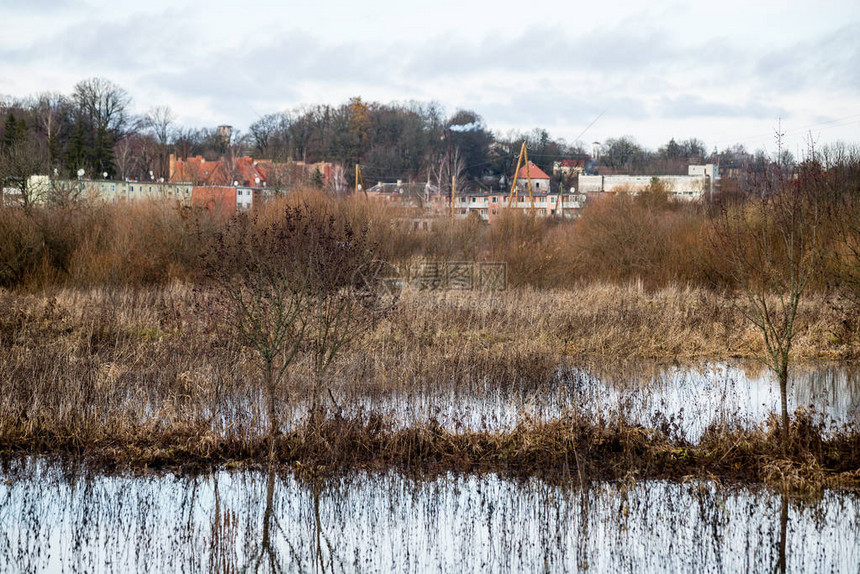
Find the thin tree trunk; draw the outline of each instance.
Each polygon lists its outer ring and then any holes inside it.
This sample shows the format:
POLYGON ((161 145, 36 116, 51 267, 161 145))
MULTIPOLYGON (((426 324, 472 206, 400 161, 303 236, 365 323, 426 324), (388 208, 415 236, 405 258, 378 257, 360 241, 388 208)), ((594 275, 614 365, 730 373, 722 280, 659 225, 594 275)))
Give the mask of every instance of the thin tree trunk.
POLYGON ((781 496, 780 531, 780 536, 778 548, 777 564, 775 565, 774 572, 781 574, 785 574, 787 570, 786 552, 788 512, 788 499, 784 492, 781 496))
POLYGON ((273 365, 271 361, 267 361, 265 368, 265 373, 266 385, 268 392, 268 406, 269 428, 269 456, 270 462, 274 460, 275 440, 278 429, 278 424, 276 412, 275 382, 274 378, 273 365))
POLYGON ((783 449, 786 450, 788 445, 789 435, 789 420, 787 402, 787 392, 788 372, 787 363, 784 362, 780 368, 779 375, 779 379, 781 402, 781 407, 782 429, 783 449))

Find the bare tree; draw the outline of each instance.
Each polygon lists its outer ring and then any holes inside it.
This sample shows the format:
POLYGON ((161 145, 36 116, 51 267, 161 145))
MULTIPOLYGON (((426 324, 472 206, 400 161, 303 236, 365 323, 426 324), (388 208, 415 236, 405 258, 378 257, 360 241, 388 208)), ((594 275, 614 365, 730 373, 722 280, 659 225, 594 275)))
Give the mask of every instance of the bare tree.
POLYGON ((814 156, 813 160, 818 172, 822 194, 832 199, 836 209, 831 219, 837 243, 830 252, 831 262, 840 275, 842 290, 856 305, 860 305, 860 148, 850 147, 843 144, 835 144, 824 148, 814 156))
POLYGON ((124 137, 117 142, 114 147, 114 160, 117 170, 117 174, 120 179, 124 180, 134 173, 137 167, 138 161, 138 155, 135 148, 133 137, 124 137))
POLYGON ((457 190, 462 191, 466 181, 466 167, 464 158, 460 153, 459 148, 454 147, 448 151, 430 168, 431 172, 431 179, 435 180, 437 186, 440 191, 450 194, 450 192, 453 184, 457 190))
POLYGON ((76 127, 78 139, 87 140, 85 145, 83 141, 75 145, 82 149, 74 151, 74 155, 87 155, 89 167, 99 173, 113 173, 113 161, 112 154, 114 142, 125 134, 130 122, 129 108, 131 100, 127 92, 123 89, 109 81, 101 78, 91 78, 80 82, 75 86, 72 97, 76 107, 76 127), (82 150, 88 148, 88 154, 82 150))
POLYGON ((69 116, 69 100, 61 94, 46 92, 39 95, 33 106, 38 127, 44 135, 47 145, 49 165, 53 167, 59 163, 61 146, 61 137, 63 130, 68 128, 69 116))
POLYGON ((246 346, 255 351, 265 386, 269 421, 270 455, 274 457, 274 441, 280 430, 277 405, 283 395, 282 381, 299 352, 307 352, 312 361, 314 373, 313 411, 315 411, 325 374, 335 357, 357 333, 361 300, 352 298, 351 291, 356 270, 372 257, 365 230, 355 232, 346 220, 337 219, 326 207, 302 203, 296 206, 287 206, 276 218, 262 219, 255 213, 241 213, 229 221, 205 259, 205 268, 212 287, 204 309, 225 320, 231 332, 246 346))
POLYGON ((274 457, 274 441, 280 429, 276 406, 281 395, 281 383, 288 368, 299 351, 304 334, 304 326, 301 320, 306 294, 306 269, 297 264, 298 251, 295 246, 300 238, 295 232, 304 215, 299 211, 287 209, 282 216, 270 224, 259 221, 256 214, 241 213, 229 221, 205 259, 206 274, 212 283, 212 297, 205 301, 204 309, 226 320, 230 335, 237 335, 244 345, 255 351, 263 378, 266 395, 270 442, 270 457, 274 457))
POLYGON ((335 359, 374 316, 364 308, 360 289, 368 286, 360 281, 363 276, 375 276, 375 266, 380 264, 374 260, 374 248, 369 242, 367 228, 355 230, 346 218, 340 218, 327 209, 318 214, 308 227, 307 237, 308 287, 307 307, 301 318, 305 325, 306 347, 311 360, 313 379, 311 403, 311 425, 316 421, 328 370, 335 359))
POLYGON ((36 181, 33 176, 44 175, 47 180, 48 155, 44 145, 32 136, 28 135, 6 146, 0 147, 0 206, 4 203, 16 203, 29 213, 34 205, 44 201, 48 198, 50 187, 46 182, 36 181))
POLYGON ((72 97, 75 102, 91 121, 96 129, 121 134, 127 126, 129 121, 129 107, 132 99, 124 89, 106 79, 94 77, 80 82, 74 88, 72 97))
POLYGON ((144 119, 144 124, 148 130, 152 133, 158 145, 157 158, 153 170, 156 178, 166 179, 169 177, 168 146, 173 135, 173 127, 175 120, 175 115, 168 106, 156 106, 147 113, 144 119))
POLYGON ((775 188, 762 190, 744 205, 723 207, 717 222, 716 247, 725 260, 727 278, 740 290, 746 302, 740 307, 744 315, 761 333, 764 346, 763 360, 775 374, 780 385, 782 431, 784 443, 788 441, 787 385, 793 340, 798 328, 798 308, 805 293, 821 267, 824 255, 823 228, 826 222, 826 210, 821 200, 803 179, 795 180, 777 176, 775 188))

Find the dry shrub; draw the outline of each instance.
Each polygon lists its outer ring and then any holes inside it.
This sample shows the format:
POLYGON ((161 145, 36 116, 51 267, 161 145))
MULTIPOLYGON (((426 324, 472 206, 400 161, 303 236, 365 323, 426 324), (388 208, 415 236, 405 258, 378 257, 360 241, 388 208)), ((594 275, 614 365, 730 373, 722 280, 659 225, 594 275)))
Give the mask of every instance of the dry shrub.
POLYGON ((576 254, 575 273, 579 279, 610 281, 642 280, 648 287, 664 286, 674 282, 704 284, 709 283, 707 232, 708 220, 697 207, 668 200, 664 194, 643 193, 635 197, 625 194, 596 199, 587 206, 577 225, 572 247, 576 254))
POLYGON ((37 267, 44 253, 44 244, 40 233, 34 221, 25 215, 24 210, 0 207, 0 287, 15 287, 24 283, 37 267))
POLYGON ((74 255, 74 262, 69 274, 71 285, 88 286, 103 284, 116 285, 120 284, 131 285, 165 284, 172 280, 193 278, 212 226, 207 212, 182 208, 163 202, 143 202, 134 204, 93 206, 89 211, 90 225, 74 255))
MULTIPOLYGON (((427 220, 425 212, 355 196, 335 199, 314 188, 303 188, 273 199, 260 207, 262 221, 290 205, 305 204, 336 214, 357 229, 365 229, 380 258, 405 266, 419 258, 447 261, 506 261, 510 285, 549 288, 572 288, 586 282, 640 282, 650 290, 675 283, 709 287, 733 287, 722 247, 714 234, 714 221, 724 209, 738 214, 750 210, 746 198, 725 193, 722 204, 673 201, 658 184, 648 192, 595 195, 575 221, 534 217, 520 210, 504 210, 489 226, 476 217, 452 220, 444 215, 427 220)), ((226 220, 205 211, 162 204, 84 204, 34 208, 30 215, 15 209, 0 209, 0 286, 33 288, 68 285, 124 284, 129 285, 162 284, 177 279, 195 281, 199 276, 199 255, 226 220)), ((857 217, 860 207, 850 174, 840 177, 806 168, 795 184, 813 188, 829 201, 828 224, 821 231, 828 237, 826 267, 812 287, 823 292, 837 287, 854 296, 860 309, 860 265, 857 217)))
MULTIPOLYGON (((525 285, 549 287, 559 280, 559 266, 563 264, 564 251, 560 244, 563 237, 562 233, 551 234, 557 226, 556 222, 542 218, 537 218, 517 210, 504 210, 488 231, 487 248, 491 260, 507 262, 509 284, 513 287, 525 285)), ((569 225, 560 224, 559 228, 571 229, 569 225)))
POLYGON ((183 208, 166 202, 74 204, 60 207, 49 206, 33 209, 29 214, 17 209, 0 209, 0 287, 36 289, 68 285, 76 286, 164 284, 175 279, 188 280, 196 277, 200 255, 219 222, 205 211, 183 208))

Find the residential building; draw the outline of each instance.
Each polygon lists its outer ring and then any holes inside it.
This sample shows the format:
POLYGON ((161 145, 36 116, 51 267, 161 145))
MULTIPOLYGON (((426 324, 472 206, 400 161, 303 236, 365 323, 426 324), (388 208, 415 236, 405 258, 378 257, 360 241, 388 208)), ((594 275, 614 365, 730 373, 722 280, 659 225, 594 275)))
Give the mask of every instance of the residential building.
POLYGON ((588 175, 582 174, 578 176, 576 189, 580 193, 626 193, 637 194, 651 189, 653 183, 659 182, 668 193, 679 199, 693 200, 701 199, 704 194, 714 192, 714 181, 718 175, 717 167, 711 164, 704 166, 689 166, 689 175, 639 175, 635 176, 627 175, 588 175))
POLYGON ((586 172, 586 159, 564 159, 553 163, 553 175, 560 178, 576 177, 586 172))
POLYGON ((432 210, 439 207, 442 198, 438 187, 428 183, 415 183, 398 180, 393 183, 380 182, 366 190, 368 198, 380 201, 397 206, 432 210))
POLYGON ((460 218, 467 217, 471 215, 491 223, 500 216, 508 209, 515 209, 528 213, 533 213, 538 217, 573 218, 585 204, 586 197, 582 194, 533 192, 530 199, 527 191, 515 195, 511 201, 509 193, 495 192, 467 192, 456 195, 454 205, 454 216, 460 218))
POLYGON ((170 154, 170 174, 169 178, 171 182, 185 182, 197 185, 223 186, 268 187, 284 190, 303 185, 320 185, 326 190, 333 193, 344 193, 347 187, 343 166, 329 162, 320 162, 308 164, 300 161, 276 162, 269 160, 256 160, 247 156, 235 158, 224 157, 217 160, 206 160, 201 155, 180 160, 173 154, 170 154))
POLYGON ((533 193, 546 193, 550 191, 550 176, 548 175, 536 165, 530 161, 527 164, 522 166, 517 174, 517 185, 518 189, 527 193, 530 179, 533 193))
POLYGON ((175 201, 182 205, 191 205, 192 185, 186 184, 107 180, 53 180, 52 185, 56 193, 79 199, 83 199, 92 201, 97 200, 111 202, 145 200, 168 200, 175 201))

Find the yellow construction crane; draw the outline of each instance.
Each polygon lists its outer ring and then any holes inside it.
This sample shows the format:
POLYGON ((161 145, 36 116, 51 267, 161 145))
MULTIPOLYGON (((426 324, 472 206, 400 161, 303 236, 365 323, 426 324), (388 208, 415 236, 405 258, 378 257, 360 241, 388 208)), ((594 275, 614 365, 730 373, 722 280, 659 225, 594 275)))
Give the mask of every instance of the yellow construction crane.
POLYGON ((534 215, 534 201, 530 174, 529 163, 527 153, 526 143, 523 141, 521 148, 516 169, 514 174, 513 181, 510 193, 507 207, 510 208, 516 193, 519 173, 521 167, 525 160, 526 174, 528 185, 529 197, 531 214, 534 215))

